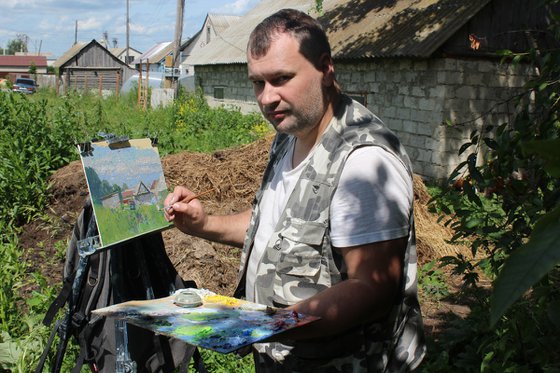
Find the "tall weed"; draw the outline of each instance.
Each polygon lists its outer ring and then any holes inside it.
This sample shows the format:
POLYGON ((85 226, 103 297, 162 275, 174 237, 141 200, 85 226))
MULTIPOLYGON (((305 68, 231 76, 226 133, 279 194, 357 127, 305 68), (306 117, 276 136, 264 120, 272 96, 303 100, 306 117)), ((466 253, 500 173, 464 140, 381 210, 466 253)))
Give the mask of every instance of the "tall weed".
MULTIPOLYGON (((170 107, 144 111, 136 106, 136 97, 132 94, 116 97, 102 98, 94 94, 73 92, 58 98, 52 90, 41 89, 36 95, 26 96, 0 92, 0 307, 0 371, 28 372, 32 370, 39 358, 50 331, 40 323, 47 306, 54 300, 55 289, 49 288, 44 278, 38 274, 30 274, 22 254, 25 250, 18 245, 17 235, 22 226, 41 214, 49 201, 49 175, 72 160, 79 159, 74 144, 95 138, 100 131, 137 138, 142 137, 157 138, 160 154, 164 155, 184 150, 199 151, 210 151, 247 143, 265 134, 270 130, 259 115, 244 115, 237 111, 209 108, 201 95, 183 95, 170 107), (30 284, 39 285, 40 291, 33 292, 24 299, 20 290, 30 284)), ((236 359, 223 358, 208 352, 207 357, 228 371, 239 370, 241 365, 252 371, 250 364, 236 359)), ((77 347, 70 345, 62 371, 70 371, 77 347)))

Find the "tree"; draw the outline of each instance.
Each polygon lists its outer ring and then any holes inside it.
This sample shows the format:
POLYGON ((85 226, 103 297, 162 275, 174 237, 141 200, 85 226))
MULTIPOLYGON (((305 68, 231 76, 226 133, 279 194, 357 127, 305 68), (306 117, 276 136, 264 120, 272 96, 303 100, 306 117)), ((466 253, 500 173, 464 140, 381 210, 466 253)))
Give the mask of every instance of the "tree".
POLYGON ((30 66, 28 70, 29 74, 30 74, 35 78, 33 79, 37 80, 37 67, 34 61, 32 61, 30 66))
MULTIPOLYGON (((455 273, 461 274, 479 301, 461 330, 462 337, 455 331, 454 341, 458 344, 468 342, 477 346, 465 360, 466 354, 450 357, 448 363, 458 367, 466 361, 485 371, 558 371, 560 355, 556 347, 547 345, 549 341, 555 341, 560 329, 560 214, 560 18, 550 13, 551 26, 548 35, 555 40, 555 47, 540 48, 536 42, 533 49, 523 53, 502 52, 503 62, 514 64, 530 64, 538 74, 526 84, 524 92, 516 98, 517 115, 511 122, 498 124, 486 121, 482 126, 471 133, 470 139, 458 152, 466 157, 450 177, 450 183, 461 180, 462 189, 457 197, 454 191, 447 191, 435 201, 441 209, 453 217, 446 222, 457 232, 453 240, 470 243, 473 258, 462 255, 444 258, 443 263, 452 265, 455 273), (481 272, 494 281, 491 298, 477 285, 481 272)), ((549 9, 557 9, 560 0, 548 0, 549 9)))
POLYGON ((7 45, 7 49, 6 54, 11 55, 17 54, 15 53, 18 52, 28 52, 27 44, 28 38, 28 36, 24 34, 18 34, 17 36, 16 34, 16 39, 10 40, 7 45))

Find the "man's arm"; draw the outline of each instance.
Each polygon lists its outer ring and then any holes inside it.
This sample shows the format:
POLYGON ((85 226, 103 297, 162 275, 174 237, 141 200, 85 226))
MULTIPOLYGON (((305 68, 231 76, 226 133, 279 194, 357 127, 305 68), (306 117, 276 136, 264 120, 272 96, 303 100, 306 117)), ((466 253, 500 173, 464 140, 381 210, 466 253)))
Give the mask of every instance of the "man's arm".
POLYGON ((192 198, 195 194, 186 188, 182 187, 176 187, 174 191, 168 195, 164 202, 166 219, 173 222, 176 227, 184 233, 236 247, 242 247, 247 229, 249 225, 252 209, 248 209, 240 213, 229 215, 207 215, 202 205, 197 198, 185 203, 185 199, 192 198))
POLYGON ((298 303, 288 308, 305 314, 320 316, 321 320, 279 335, 280 339, 303 339, 320 337, 339 333, 366 322, 381 319, 387 315, 399 293, 402 276, 404 254, 407 243, 407 237, 347 248, 337 248, 343 257, 348 269, 348 279, 337 284, 304 301, 298 303))

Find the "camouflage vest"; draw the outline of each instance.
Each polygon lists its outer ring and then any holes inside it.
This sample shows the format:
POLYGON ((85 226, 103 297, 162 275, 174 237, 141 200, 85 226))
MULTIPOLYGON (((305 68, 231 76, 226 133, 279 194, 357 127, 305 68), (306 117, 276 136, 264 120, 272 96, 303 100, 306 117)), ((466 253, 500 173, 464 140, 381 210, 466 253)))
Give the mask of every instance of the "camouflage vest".
MULTIPOLYGON (((378 118, 357 102, 344 95, 332 120, 304 169, 293 191, 269 241, 256 274, 256 301, 270 306, 285 307, 308 298, 346 278, 341 256, 331 248, 329 222, 330 202, 335 191, 345 162, 352 149, 363 146, 380 146, 398 157, 412 176, 410 161, 398 139, 383 124, 378 118)), ((362 325, 341 335, 325 338, 287 343, 275 343, 257 344, 257 371, 307 371, 312 370, 389 372, 406 371, 418 365, 425 352, 421 314, 417 298, 416 277, 416 249, 413 214, 411 207, 408 247, 405 254, 402 295, 394 305, 392 312, 383 322, 362 325)), ((276 166, 287 151, 287 135, 278 135, 271 149, 271 158, 263 178, 263 184, 254 201, 252 218, 245 242, 241 260, 240 277, 236 296, 244 295, 246 265, 259 221, 259 200, 273 178, 276 166)))

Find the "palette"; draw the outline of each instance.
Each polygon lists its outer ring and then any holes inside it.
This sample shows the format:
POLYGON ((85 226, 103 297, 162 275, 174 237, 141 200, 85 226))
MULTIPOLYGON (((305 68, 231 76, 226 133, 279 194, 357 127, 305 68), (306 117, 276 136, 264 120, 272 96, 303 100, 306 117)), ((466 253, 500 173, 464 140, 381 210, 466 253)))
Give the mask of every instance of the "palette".
POLYGON ((94 314, 122 319, 137 326, 148 329, 160 334, 180 339, 190 344, 222 353, 229 353, 251 344, 265 339, 290 329, 298 327, 319 319, 318 317, 280 309, 274 309, 258 304, 230 297, 219 295, 205 289, 183 289, 168 297, 152 300, 126 302, 93 311, 94 314), (180 306, 174 303, 181 292, 187 291, 197 294, 200 298, 202 304, 195 304, 191 307, 180 306))

